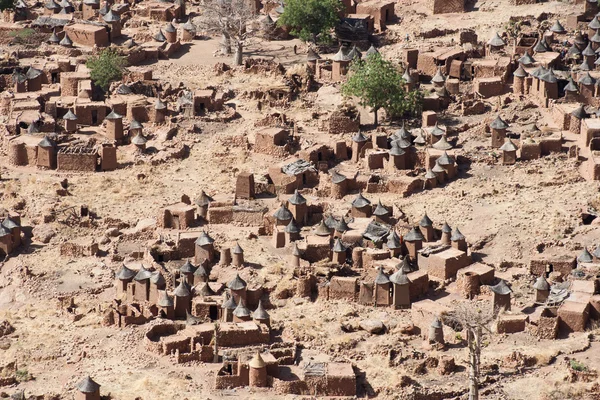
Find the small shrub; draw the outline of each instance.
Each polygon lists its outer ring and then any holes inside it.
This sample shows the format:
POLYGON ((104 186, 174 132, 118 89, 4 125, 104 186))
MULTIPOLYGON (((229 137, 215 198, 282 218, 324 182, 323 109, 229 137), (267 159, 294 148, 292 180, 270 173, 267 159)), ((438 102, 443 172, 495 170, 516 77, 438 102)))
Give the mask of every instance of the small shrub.
POLYGON ((459 332, 457 333, 456 333, 455 337, 456 341, 460 342, 463 341, 463 338, 461 333, 459 332))
POLYGON ((24 29, 12 31, 9 32, 9 36, 16 38, 25 39, 26 39, 34 35, 36 32, 34 29, 30 28, 26 28, 24 29))
POLYGON ((27 369, 20 369, 15 372, 16 377, 17 381, 22 382, 24 382, 29 381, 34 379, 32 375, 29 373, 27 369))
POLYGON ((120 80, 122 77, 125 64, 125 58, 117 53, 115 50, 109 48, 100 52, 98 56, 91 57, 87 62, 86 65, 89 69, 91 78, 95 85, 107 91, 112 82, 120 80))
POLYGON ((582 363, 576 360, 572 359, 571 361, 570 359, 570 366, 572 369, 576 371, 583 372, 588 370, 586 366, 582 363))

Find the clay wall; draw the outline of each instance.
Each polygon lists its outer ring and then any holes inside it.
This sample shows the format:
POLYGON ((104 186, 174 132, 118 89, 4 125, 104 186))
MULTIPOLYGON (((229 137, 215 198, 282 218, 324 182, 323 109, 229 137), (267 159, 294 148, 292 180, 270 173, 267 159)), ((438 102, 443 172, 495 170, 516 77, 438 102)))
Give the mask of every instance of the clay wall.
POLYGON ((98 164, 98 155, 95 149, 91 149, 78 147, 67 147, 59 150, 57 157, 57 170, 62 171, 68 171, 95 172, 98 164))
POLYGON ((358 278, 352 277, 332 277, 329 286, 329 300, 344 300, 348 301, 353 302, 357 300, 358 292, 358 278))

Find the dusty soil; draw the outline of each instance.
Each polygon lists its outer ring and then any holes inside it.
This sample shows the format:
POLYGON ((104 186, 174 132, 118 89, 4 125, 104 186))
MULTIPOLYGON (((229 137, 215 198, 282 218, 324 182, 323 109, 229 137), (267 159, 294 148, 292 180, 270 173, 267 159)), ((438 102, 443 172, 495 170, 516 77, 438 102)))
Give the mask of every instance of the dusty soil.
MULTIPOLYGON (((101 312, 114 297, 113 274, 122 263, 107 256, 76 258, 60 257, 59 244, 74 239, 103 239, 108 218, 117 219, 132 228, 143 219, 156 218, 162 206, 179 201, 184 193, 193 198, 202 190, 213 195, 232 195, 237 174, 245 169, 264 173, 276 160, 229 144, 232 137, 245 134, 252 143, 255 131, 254 122, 265 116, 255 102, 236 97, 232 102, 242 117, 228 124, 198 122, 200 133, 181 132, 180 138, 190 147, 189 157, 155 166, 134 162, 131 153, 119 155, 126 166, 116 171, 83 175, 9 166, 5 155, 0 156, 3 177, 0 183, 1 207, 21 210, 24 226, 42 226, 41 216, 50 209, 57 211, 57 220, 44 225, 56 233, 47 244, 33 241, 0 266, 0 320, 8 320, 16 331, 0 338, 0 363, 15 360, 23 378, 18 385, 0 390, 10 394, 22 389, 35 394, 70 394, 80 377, 88 374, 102 384, 102 392, 120 400, 147 399, 279 398, 272 393, 243 389, 215 392, 209 388, 218 365, 176 365, 171 359, 145 352, 141 344, 145 326, 121 329, 101 326, 101 312), (69 219, 67 209, 85 204, 100 218, 89 228, 69 219), (72 296, 81 319, 74 321, 73 314, 60 307, 59 297, 72 296), (68 179, 68 196, 56 194, 60 181, 68 179)), ((548 117, 545 110, 533 109, 522 112, 514 102, 479 117, 454 117, 456 126, 467 124, 471 127, 458 135, 458 156, 471 161, 462 163, 459 178, 440 189, 420 192, 406 198, 382 193, 383 204, 397 204, 413 223, 426 212, 437 226, 445 221, 459 228, 475 248, 474 259, 490 265, 519 282, 521 303, 526 306, 531 295, 530 282, 525 270, 531 258, 543 251, 577 254, 582 247, 594 245, 600 237, 597 227, 582 225, 580 210, 598 197, 598 184, 581 179, 577 162, 560 155, 503 167, 485 146, 489 139, 480 128, 498 112, 543 121, 548 117)), ((365 377, 358 380, 361 396, 395 399, 406 374, 420 387, 465 393, 467 350, 458 342, 443 353, 454 357, 459 369, 448 377, 432 372, 418 374, 412 369, 423 351, 420 338, 400 332, 410 321, 410 311, 381 309, 353 304, 289 299, 273 301, 278 308, 270 310, 274 325, 283 327, 284 335, 303 344, 303 356, 353 362, 365 377), (341 324, 366 319, 383 320, 388 333, 373 336, 363 331, 343 332, 341 324), (407 358, 406 363, 396 363, 390 357, 391 350, 407 358)), ((586 333, 555 341, 540 341, 524 333, 509 335, 489 335, 482 355, 485 367, 497 367, 484 384, 482 399, 528 400, 554 398, 579 398, 591 385, 566 383, 567 357, 574 357, 592 368, 598 365, 600 354, 594 330, 591 341, 586 333), (533 365, 523 367, 504 362, 515 352, 535 359, 533 365)), ((402 0, 395 6, 402 22, 390 26, 386 38, 398 38, 401 43, 383 46, 380 51, 392 60, 399 57, 401 46, 413 46, 418 33, 435 28, 473 27, 484 41, 495 31, 500 31, 511 16, 568 15, 578 7, 559 1, 515 8, 506 0, 479 1, 470 13, 427 17, 423 2, 402 0), (408 32, 410 42, 402 41, 408 32)), ((154 77, 164 83, 183 84, 192 89, 212 86, 231 90, 236 94, 250 87, 282 83, 279 77, 234 73, 214 76, 213 64, 230 60, 213 55, 218 46, 218 39, 196 41, 178 57, 153 64, 154 77)), ((219 280, 224 282, 237 272, 254 284, 260 284, 279 290, 293 286, 292 270, 283 252, 274 250, 267 238, 249 239, 250 230, 226 226, 211 226, 211 235, 223 244, 239 242, 252 266, 239 271, 220 271, 219 280)), ((297 99, 284 112, 302 125, 302 141, 306 144, 327 135, 320 132, 312 113, 324 113, 340 100, 339 89, 329 84, 306 96, 312 107, 297 99)), ((303 61, 305 46, 297 40, 264 43, 257 40, 249 44, 246 56, 272 59, 288 67, 303 61), (291 50, 297 44, 298 56, 291 50)), ((332 210, 347 210, 354 195, 330 204, 332 210)), ((452 35, 430 39, 431 44, 449 42, 452 35)), ((113 243, 100 245, 103 255, 113 243)), ((389 131, 398 127, 383 125, 389 131)), ((273 207, 277 200, 265 203, 273 207)))

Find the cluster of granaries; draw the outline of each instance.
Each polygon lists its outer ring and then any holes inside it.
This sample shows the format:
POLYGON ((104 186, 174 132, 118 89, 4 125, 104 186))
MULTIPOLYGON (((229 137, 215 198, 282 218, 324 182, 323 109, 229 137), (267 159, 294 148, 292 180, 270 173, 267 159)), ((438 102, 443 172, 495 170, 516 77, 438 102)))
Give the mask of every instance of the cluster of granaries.
POLYGON ((21 235, 22 231, 20 214, 0 209, 0 216, 3 220, 0 224, 0 256, 4 257, 12 253, 15 249, 21 245, 21 235))
MULTIPOLYGON (((157 316, 170 319, 176 319, 197 318, 202 321, 221 320, 225 322, 243 322, 253 320, 258 323, 270 325, 270 316, 263 306, 261 298, 263 291, 259 288, 252 290, 247 288, 247 284, 238 274, 223 288, 213 289, 208 281, 209 271, 207 258, 200 265, 194 266, 189 260, 181 266, 178 272, 180 281, 170 294, 167 288, 167 282, 163 275, 160 271, 151 271, 143 267, 136 271, 123 265, 116 275, 117 298, 125 300, 129 305, 140 305, 142 314, 148 318, 157 316), (247 306, 252 306, 254 311, 250 310, 247 306)), ((202 242, 204 246, 212 246, 212 240, 207 234, 203 234, 198 240, 202 242)), ((136 317, 140 309, 130 308, 123 313, 136 317)), ((237 244, 233 251, 234 256, 237 260, 243 252, 237 244)))

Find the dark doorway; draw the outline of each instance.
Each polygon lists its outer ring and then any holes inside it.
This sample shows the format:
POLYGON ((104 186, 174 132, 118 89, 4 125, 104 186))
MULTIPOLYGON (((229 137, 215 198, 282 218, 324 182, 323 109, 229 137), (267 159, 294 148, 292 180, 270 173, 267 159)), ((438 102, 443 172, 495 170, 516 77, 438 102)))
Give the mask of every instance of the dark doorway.
POLYGON ((98 123, 98 111, 96 110, 92 110, 91 113, 92 125, 97 125, 98 123))
POLYGON ((209 309, 209 316, 212 322, 218 319, 218 311, 217 306, 210 306, 209 309))

